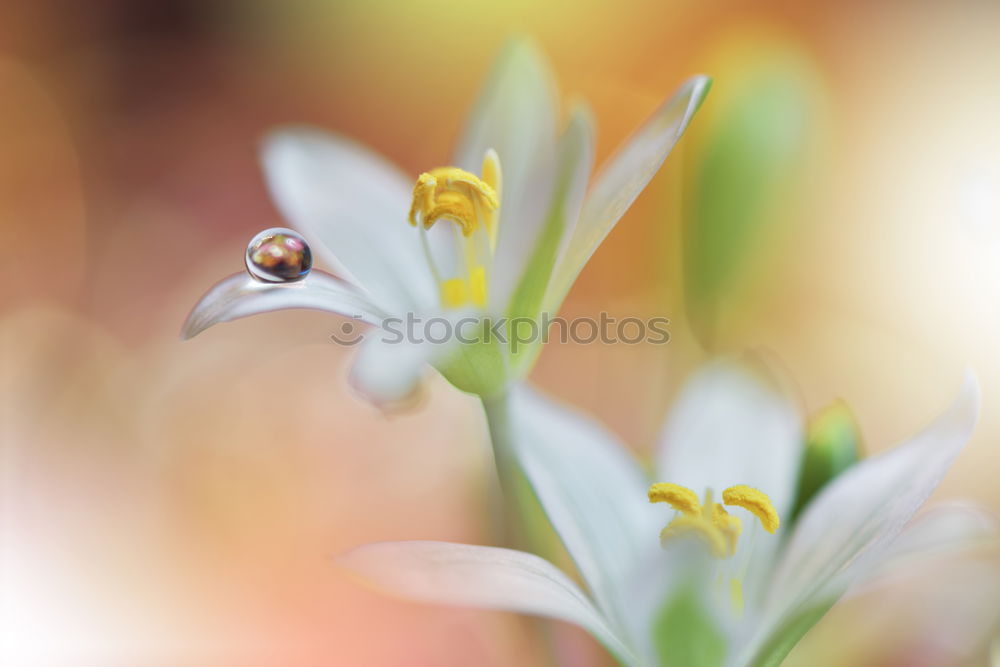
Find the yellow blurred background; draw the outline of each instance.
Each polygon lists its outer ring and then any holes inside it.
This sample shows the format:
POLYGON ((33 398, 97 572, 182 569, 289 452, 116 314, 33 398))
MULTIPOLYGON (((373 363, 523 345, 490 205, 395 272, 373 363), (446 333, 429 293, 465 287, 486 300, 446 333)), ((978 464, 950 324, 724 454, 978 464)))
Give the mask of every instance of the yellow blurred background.
MULTIPOLYGON (((536 383, 599 416, 639 452, 650 450, 670 401, 686 374, 711 354, 763 349, 794 377, 809 412, 843 396, 857 413, 869 452, 884 450, 923 426, 948 403, 966 366, 978 372, 985 401, 980 427, 937 495, 972 499, 1000 511, 1000 353, 1000 41, 1000 7, 990 3, 749 3, 692 1, 416 2, 38 0, 0 3, 0 224, 3 230, 2 435, 0 490, 4 649, 27 665, 541 665, 515 618, 504 614, 426 607, 387 600, 358 587, 331 567, 330 555, 372 540, 419 538, 482 542, 489 449, 477 402, 435 379, 418 411, 385 416, 349 393, 344 377, 350 352, 328 341, 337 321, 319 313, 278 313, 220 326, 183 345, 177 335, 186 312, 214 281, 241 268, 244 245, 258 230, 283 223, 268 199, 255 154, 261 134, 278 123, 307 122, 338 130, 378 149, 413 174, 446 162, 465 115, 498 49, 511 34, 532 35, 550 57, 565 100, 586 99, 598 120, 598 163, 690 73, 713 75, 714 87, 686 138, 584 272, 565 307, 565 315, 670 316, 672 341, 663 347, 548 345, 533 376, 536 383), (761 80, 790 95, 773 136, 786 141, 751 219, 759 224, 728 251, 745 255, 707 309, 697 314, 685 263, 698 204, 745 208, 738 184, 706 176, 706 162, 761 80)), ((605 664, 586 639, 575 635, 573 665, 605 664)), ((741 164, 752 171, 760 149, 751 141, 741 164)))

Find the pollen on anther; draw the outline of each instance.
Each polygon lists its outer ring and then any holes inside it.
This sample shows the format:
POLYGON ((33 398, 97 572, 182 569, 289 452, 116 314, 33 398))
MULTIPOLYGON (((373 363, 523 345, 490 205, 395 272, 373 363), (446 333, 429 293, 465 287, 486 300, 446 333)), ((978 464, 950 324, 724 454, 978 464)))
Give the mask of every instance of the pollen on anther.
POLYGON ((780 527, 780 518, 769 498, 765 493, 745 485, 737 485, 723 491, 723 501, 725 505, 742 507, 755 515, 760 521, 765 530, 773 534, 780 527))
POLYGON ((420 174, 414 187, 411 206, 408 218, 412 226, 422 225, 425 229, 431 228, 439 219, 449 219, 461 228, 463 235, 468 236, 474 232, 480 222, 477 208, 481 208, 485 214, 491 214, 499 207, 499 200, 495 191, 489 184, 472 174, 455 167, 442 167, 420 174))
POLYGON ((662 482, 653 484, 648 491, 648 498, 650 503, 663 502, 668 503, 675 509, 686 514, 697 514, 702 510, 697 494, 692 490, 677 484, 662 482))

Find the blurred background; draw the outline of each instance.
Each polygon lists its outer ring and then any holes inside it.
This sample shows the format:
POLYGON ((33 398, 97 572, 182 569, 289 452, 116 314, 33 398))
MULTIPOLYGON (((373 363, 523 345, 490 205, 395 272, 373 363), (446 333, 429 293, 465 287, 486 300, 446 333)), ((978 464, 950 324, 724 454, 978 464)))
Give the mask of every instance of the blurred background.
MULTIPOLYGON (((310 122, 356 137, 414 173, 446 163, 463 120, 497 51, 511 34, 531 34, 550 57, 565 101, 586 99, 598 120, 598 164, 690 73, 712 74, 715 86, 680 147, 587 267, 566 304, 564 315, 669 316, 672 339, 665 347, 548 345, 533 376, 537 384, 600 417, 638 452, 647 452, 684 376, 709 356, 755 349, 794 377, 805 411, 813 412, 839 396, 854 407, 868 452, 882 451, 919 429, 949 403, 967 366, 978 372, 985 400, 980 427, 940 489, 939 499, 968 498, 1000 512, 1000 352, 1000 41, 1000 6, 986 2, 723 3, 694 1, 324 2, 318 0, 0 1, 0 222, 3 238, 0 538, 3 649, 10 665, 541 665, 518 620, 505 614, 427 607, 384 599, 355 585, 332 567, 329 556, 366 541, 417 538, 483 542, 489 455, 477 401, 434 379, 418 411, 385 416, 350 393, 344 380, 350 352, 328 341, 338 321, 318 313, 276 313, 217 327, 182 345, 177 334, 187 311, 213 282, 241 267, 245 243, 260 229, 281 224, 256 163, 258 139, 276 123, 310 122)), ((926 572, 922 588, 895 582, 873 602, 835 611, 792 655, 795 664, 983 664, 989 615, 976 608, 996 592, 998 557, 987 554, 968 567, 946 562, 926 572)), ((564 628, 573 665, 605 665, 603 654, 580 634, 564 628)))

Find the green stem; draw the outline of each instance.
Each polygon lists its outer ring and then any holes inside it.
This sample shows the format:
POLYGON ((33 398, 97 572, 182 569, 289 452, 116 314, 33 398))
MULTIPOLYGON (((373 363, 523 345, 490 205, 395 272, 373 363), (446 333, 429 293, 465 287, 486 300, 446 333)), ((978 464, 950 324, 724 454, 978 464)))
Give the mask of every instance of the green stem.
POLYGON ((495 463, 497 483, 491 496, 491 509, 498 543, 508 547, 519 548, 552 559, 559 551, 559 546, 545 513, 528 479, 519 465, 515 451, 517 435, 511 418, 509 393, 482 399, 490 434, 495 463))
POLYGON ((525 519, 520 498, 527 483, 519 469, 514 452, 513 431, 510 418, 510 398, 507 392, 495 396, 482 399, 491 441, 496 473, 496 481, 490 500, 490 508, 496 540, 502 545, 515 548, 523 546, 524 531, 519 526, 520 520, 525 519))
MULTIPOLYGON (((547 530, 547 522, 530 485, 518 464, 514 450, 516 435, 512 426, 510 411, 510 395, 506 393, 482 399, 491 440, 496 472, 496 478, 490 504, 495 540, 498 545, 510 548, 517 548, 544 556, 551 533, 547 530)), ((522 617, 522 626, 527 635, 539 643, 550 665, 559 665, 559 650, 546 624, 541 620, 522 617)))

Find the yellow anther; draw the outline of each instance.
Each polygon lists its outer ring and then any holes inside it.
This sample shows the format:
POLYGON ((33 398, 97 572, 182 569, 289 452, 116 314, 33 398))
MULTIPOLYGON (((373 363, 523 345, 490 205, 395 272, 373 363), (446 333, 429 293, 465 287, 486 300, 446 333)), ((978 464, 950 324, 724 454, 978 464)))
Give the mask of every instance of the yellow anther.
POLYGON ((780 527, 780 519, 768 496, 761 491, 745 485, 738 485, 726 489, 723 493, 723 501, 725 505, 743 507, 758 517, 762 525, 768 532, 773 534, 780 527))
POLYGON ((698 515, 701 511, 701 506, 697 494, 690 489, 673 483, 655 483, 648 489, 648 498, 650 503, 665 502, 669 504, 675 509, 687 515, 698 515))
POLYGON ((694 537, 702 540, 709 548, 713 556, 720 558, 728 556, 727 539, 719 529, 700 515, 681 514, 672 520, 660 533, 661 546, 665 546, 670 542, 683 537, 694 537))
MULTIPOLYGON (((409 218, 410 223, 415 226, 420 225, 429 230, 439 219, 448 219, 458 224, 465 236, 471 235, 479 225, 481 212, 488 231, 492 224, 492 215, 499 206, 499 200, 495 189, 487 182, 464 170, 454 167, 440 167, 420 175, 414 187, 409 218)), ((496 174, 490 174, 491 179, 496 174)))
MULTIPOLYGON (((743 524, 739 518, 730 514, 722 504, 714 502, 711 489, 706 489, 705 496, 701 502, 694 491, 686 487, 671 483, 655 483, 648 489, 648 498, 651 503, 665 502, 680 513, 660 532, 662 545, 682 535, 697 535, 709 545, 714 556, 721 558, 734 556, 743 524)), ((723 493, 724 505, 743 507, 759 518, 764 528, 773 534, 780 525, 780 519, 767 495, 760 491, 745 485, 739 485, 726 489, 723 493)))

